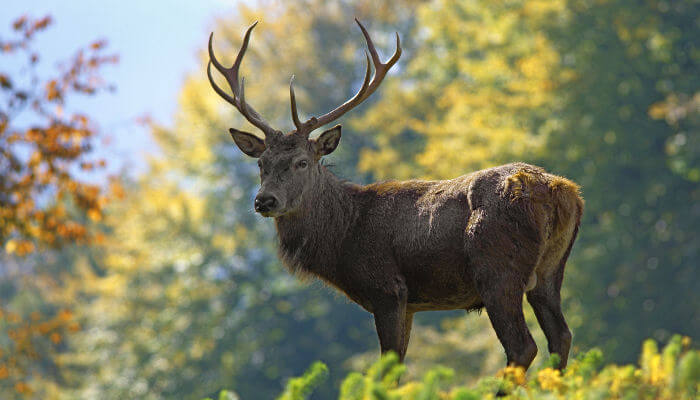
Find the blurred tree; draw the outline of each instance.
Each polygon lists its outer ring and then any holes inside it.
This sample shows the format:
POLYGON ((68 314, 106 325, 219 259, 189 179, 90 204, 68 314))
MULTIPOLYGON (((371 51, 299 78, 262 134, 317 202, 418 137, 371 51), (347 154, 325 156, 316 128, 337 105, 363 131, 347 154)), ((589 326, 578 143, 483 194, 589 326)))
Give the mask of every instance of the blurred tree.
POLYGON ((0 71, 0 246, 0 367, 0 389, 3 399, 33 395, 33 381, 45 376, 59 377, 57 354, 65 350, 65 336, 79 329, 72 312, 65 307, 71 303, 54 304, 50 300, 58 272, 40 270, 46 254, 32 254, 36 248, 57 248, 76 243, 97 242, 101 234, 87 229, 88 220, 99 221, 107 197, 97 185, 85 182, 86 172, 104 166, 104 161, 90 158, 90 151, 97 132, 93 122, 84 113, 70 111, 67 100, 76 94, 93 95, 109 88, 100 78, 99 71, 104 65, 116 62, 116 57, 104 54, 106 42, 98 41, 79 51, 57 70, 44 77, 39 74, 40 54, 33 46, 35 35, 47 28, 51 22, 50 16, 37 19, 24 16, 16 20, 9 35, 0 37, 0 56, 5 60, 0 71))
POLYGON ((109 87, 100 78, 98 72, 103 65, 116 62, 116 56, 104 54, 105 41, 94 42, 86 49, 80 50, 52 77, 40 78, 36 68, 41 56, 32 46, 33 37, 51 23, 51 17, 36 19, 21 17, 13 23, 14 34, 8 39, 0 39, 0 57, 25 56, 28 63, 11 75, 9 71, 0 71, 0 187, 0 241, 8 254, 28 255, 38 243, 57 246, 86 240, 89 236, 82 218, 86 215, 93 220, 99 220, 105 200, 97 185, 87 183, 79 177, 78 170, 87 171, 103 166, 105 161, 88 158, 97 129, 86 114, 70 111, 65 107, 69 96, 74 94, 93 95, 109 87), (72 216, 65 203, 84 213, 72 216))
POLYGON ((542 28, 545 23, 558 17, 564 6, 563 1, 518 1, 498 2, 476 1, 438 1, 421 7, 418 12, 421 41, 414 57, 405 67, 405 72, 376 107, 369 109, 365 118, 355 120, 357 129, 379 132, 374 150, 362 150, 360 166, 381 178, 406 179, 421 176, 432 178, 451 178, 474 170, 515 160, 531 160, 534 153, 542 148, 543 142, 536 129, 550 114, 553 107, 556 81, 552 74, 559 64, 559 57, 542 28))

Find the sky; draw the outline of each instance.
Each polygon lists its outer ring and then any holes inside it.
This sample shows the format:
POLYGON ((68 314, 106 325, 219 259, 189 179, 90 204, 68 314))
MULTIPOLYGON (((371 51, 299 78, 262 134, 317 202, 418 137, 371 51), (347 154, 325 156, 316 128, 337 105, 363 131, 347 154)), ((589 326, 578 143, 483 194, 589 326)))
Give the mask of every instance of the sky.
POLYGON ((117 53, 121 59, 117 65, 105 68, 102 75, 107 81, 116 85, 116 92, 78 100, 73 105, 97 120, 102 135, 111 143, 105 149, 110 173, 123 169, 129 172, 142 170, 145 166, 145 155, 156 153, 157 149, 150 137, 148 130, 133 121, 140 116, 148 115, 158 123, 169 125, 177 105, 178 95, 184 79, 188 74, 206 71, 196 53, 204 48, 215 17, 234 13, 240 1, 208 0, 185 1, 181 0, 101 0, 0 0, 0 35, 9 34, 12 21, 24 14, 36 18, 51 15, 54 22, 48 29, 36 36, 35 47, 42 55, 42 68, 54 67, 58 60, 66 60, 79 49, 98 39, 106 39, 109 44, 107 53, 117 53))

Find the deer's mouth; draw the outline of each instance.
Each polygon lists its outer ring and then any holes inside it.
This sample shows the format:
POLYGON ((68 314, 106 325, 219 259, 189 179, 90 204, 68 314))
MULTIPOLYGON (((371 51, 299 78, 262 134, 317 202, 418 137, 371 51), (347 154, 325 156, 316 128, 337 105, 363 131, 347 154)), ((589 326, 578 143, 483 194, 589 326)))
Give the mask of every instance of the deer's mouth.
POLYGON ((273 217, 271 218, 279 217, 285 214, 285 212, 281 210, 277 210, 273 211, 267 211, 261 212, 263 211, 258 211, 259 214, 264 217, 269 218, 273 217))

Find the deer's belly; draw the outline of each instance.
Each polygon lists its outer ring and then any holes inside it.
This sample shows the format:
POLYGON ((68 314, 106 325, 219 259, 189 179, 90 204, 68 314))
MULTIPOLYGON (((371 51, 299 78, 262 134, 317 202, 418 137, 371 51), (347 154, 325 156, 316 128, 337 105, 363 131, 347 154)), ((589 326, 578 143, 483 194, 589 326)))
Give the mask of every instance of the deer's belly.
POLYGON ((416 260, 402 270, 408 287, 408 305, 410 310, 417 311, 463 309, 470 309, 482 303, 462 257, 455 254, 455 257, 436 257, 424 260, 416 260))

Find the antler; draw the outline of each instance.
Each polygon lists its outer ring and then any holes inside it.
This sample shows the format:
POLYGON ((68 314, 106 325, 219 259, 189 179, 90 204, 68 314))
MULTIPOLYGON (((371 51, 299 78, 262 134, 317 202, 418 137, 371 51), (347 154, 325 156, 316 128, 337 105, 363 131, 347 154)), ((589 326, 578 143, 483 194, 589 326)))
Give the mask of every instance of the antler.
POLYGON ((252 30, 258 23, 257 21, 246 30, 243 42, 232 68, 225 68, 216 58, 214 54, 212 42, 213 38, 213 31, 210 36, 208 48, 210 60, 207 67, 207 73, 210 83, 215 91, 223 98, 232 105, 253 125, 262 130, 266 137, 276 132, 253 108, 245 102, 244 91, 244 78, 242 78, 239 85, 238 73, 240 65, 247 48, 252 30), (226 79, 233 93, 232 97, 215 84, 211 71, 212 62, 216 68, 226 79))
POLYGON ((337 119, 361 103, 371 95, 378 87, 391 67, 397 62, 401 55, 402 50, 400 44, 400 39, 398 33, 396 33, 396 50, 387 63, 382 63, 370 36, 365 28, 356 17, 355 22, 358 24, 366 40, 375 70, 374 76, 370 82, 371 70, 369 56, 365 51, 367 66, 363 83, 358 92, 350 99, 333 110, 317 118, 313 117, 302 123, 299 119, 297 112, 297 108, 293 86, 293 75, 290 81, 290 94, 292 118, 296 128, 296 133, 308 137, 312 131, 337 119))

